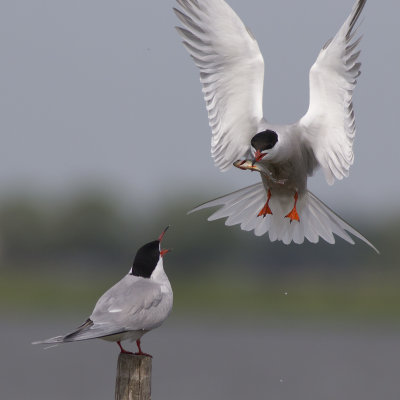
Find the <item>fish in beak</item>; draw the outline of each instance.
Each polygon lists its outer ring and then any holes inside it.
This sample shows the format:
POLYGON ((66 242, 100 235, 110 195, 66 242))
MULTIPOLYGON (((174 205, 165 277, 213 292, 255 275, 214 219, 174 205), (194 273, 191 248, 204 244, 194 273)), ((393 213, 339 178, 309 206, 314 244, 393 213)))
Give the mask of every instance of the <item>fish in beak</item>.
POLYGON ((253 171, 262 172, 260 168, 251 160, 238 160, 233 163, 233 165, 236 167, 243 170, 249 170, 253 171))

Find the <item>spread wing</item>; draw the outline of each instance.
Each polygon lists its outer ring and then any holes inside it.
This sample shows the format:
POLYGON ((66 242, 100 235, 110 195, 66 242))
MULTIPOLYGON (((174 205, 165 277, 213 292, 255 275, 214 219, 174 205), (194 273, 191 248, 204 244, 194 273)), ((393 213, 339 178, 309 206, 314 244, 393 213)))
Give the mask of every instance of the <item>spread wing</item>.
POLYGON ((352 100, 352 94, 359 76, 361 63, 357 61, 360 53, 357 49, 361 37, 354 39, 355 31, 355 25, 367 0, 358 0, 354 6, 351 13, 334 38, 327 42, 321 51, 309 74, 310 86, 310 99, 308 111, 299 122, 303 129, 305 140, 311 147, 317 160, 324 170, 325 178, 329 184, 333 184, 335 178, 340 180, 347 176, 354 157, 352 147, 355 134, 355 121, 352 100))
POLYGON ((212 135, 211 152, 216 165, 222 170, 228 169, 234 161, 245 156, 250 148, 250 140, 257 132, 257 127, 263 116, 262 109, 262 101, 264 74, 264 62, 256 40, 237 15, 224 0, 177 0, 182 10, 173 9, 184 26, 176 28, 183 39, 183 43, 200 71, 200 80, 202 84, 212 135))

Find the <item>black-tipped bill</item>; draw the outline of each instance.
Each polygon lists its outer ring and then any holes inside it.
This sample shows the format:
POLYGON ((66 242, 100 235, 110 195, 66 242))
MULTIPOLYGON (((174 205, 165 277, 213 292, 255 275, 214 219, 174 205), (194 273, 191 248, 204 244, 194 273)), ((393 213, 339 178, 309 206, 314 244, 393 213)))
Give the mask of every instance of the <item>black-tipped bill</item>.
POLYGON ((168 225, 161 234, 158 239, 159 242, 161 242, 166 232, 171 226, 172 225, 168 225))

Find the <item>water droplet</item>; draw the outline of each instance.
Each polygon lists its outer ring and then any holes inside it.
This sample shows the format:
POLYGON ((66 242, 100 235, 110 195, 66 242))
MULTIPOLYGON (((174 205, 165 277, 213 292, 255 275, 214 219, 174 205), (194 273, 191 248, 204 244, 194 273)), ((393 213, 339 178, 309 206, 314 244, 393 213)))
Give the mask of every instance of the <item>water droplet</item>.
POLYGON ((279 380, 281 384, 282 383, 283 383, 284 380, 282 378, 279 380))
POLYGON ((288 295, 288 292, 284 292, 285 295, 288 295))

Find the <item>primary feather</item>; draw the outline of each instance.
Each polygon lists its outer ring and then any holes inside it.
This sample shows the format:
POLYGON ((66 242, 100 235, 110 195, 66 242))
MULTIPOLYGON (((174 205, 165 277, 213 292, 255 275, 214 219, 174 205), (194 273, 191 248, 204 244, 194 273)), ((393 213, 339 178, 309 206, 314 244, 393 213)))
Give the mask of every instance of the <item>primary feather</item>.
POLYGON ((217 166, 222 170, 228 169, 236 159, 246 156, 249 150, 249 143, 254 132, 263 116, 262 105, 264 70, 264 61, 256 40, 237 15, 224 0, 177 0, 183 10, 173 9, 185 28, 176 28, 183 39, 183 43, 198 67, 208 114, 209 122, 212 132, 211 153, 217 166))
POLYGON ((309 77, 310 83, 310 99, 308 111, 299 122, 303 129, 304 140, 308 142, 314 152, 316 158, 323 169, 327 182, 332 185, 335 178, 340 180, 348 176, 350 167, 353 163, 354 158, 352 146, 356 131, 352 97, 353 91, 357 82, 357 78, 360 74, 361 64, 358 60, 359 55, 358 46, 362 37, 354 39, 355 25, 367 0, 359 0, 355 5, 351 13, 334 38, 328 41, 319 54, 318 58, 311 68, 309 77))

